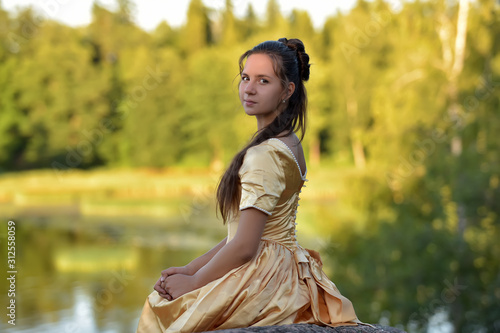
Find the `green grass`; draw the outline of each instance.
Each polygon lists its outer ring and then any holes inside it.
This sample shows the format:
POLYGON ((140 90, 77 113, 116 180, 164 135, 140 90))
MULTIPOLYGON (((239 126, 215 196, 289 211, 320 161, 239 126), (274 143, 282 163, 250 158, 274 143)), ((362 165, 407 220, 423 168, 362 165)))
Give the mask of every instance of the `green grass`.
MULTIPOLYGON (((0 176, 0 215, 15 218, 26 216, 39 216, 70 215, 86 217, 117 217, 121 220, 128 217, 158 218, 164 220, 206 223, 206 219, 215 219, 215 190, 220 174, 207 169, 172 168, 163 170, 141 169, 97 169, 88 171, 74 170, 61 176, 50 170, 41 170, 4 174, 0 176)), ((352 203, 345 199, 363 197, 370 194, 354 195, 350 192, 357 190, 356 186, 370 170, 363 173, 350 169, 319 168, 309 170, 308 175, 309 180, 302 192, 298 220, 298 228, 301 234, 317 236, 319 231, 330 234, 340 227, 342 221, 361 223, 357 201, 352 203)))
POLYGON ((10 212, 14 209, 25 211, 32 209, 51 208, 55 211, 60 208, 66 207, 72 207, 83 215, 131 215, 170 216, 179 215, 179 208, 186 209, 194 204, 211 201, 218 180, 207 170, 166 170, 162 171, 152 170, 114 170, 72 171, 61 177, 50 170, 43 170, 4 174, 0 178, 0 207, 10 207, 10 212))

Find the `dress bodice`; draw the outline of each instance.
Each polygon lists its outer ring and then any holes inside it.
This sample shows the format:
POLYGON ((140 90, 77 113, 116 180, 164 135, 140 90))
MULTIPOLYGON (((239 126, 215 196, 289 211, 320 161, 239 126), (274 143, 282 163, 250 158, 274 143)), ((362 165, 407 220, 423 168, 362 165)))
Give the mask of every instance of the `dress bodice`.
MULTIPOLYGON (((262 237, 264 239, 278 242, 292 249, 297 246, 296 237, 296 217, 299 204, 301 190, 306 180, 306 172, 303 173, 298 162, 290 148, 281 140, 272 138, 258 145, 248 149, 239 172, 242 190, 239 210, 243 210, 252 207, 260 210, 269 215, 262 237)), ((235 236, 240 216, 235 216, 228 224, 228 242, 235 236)))

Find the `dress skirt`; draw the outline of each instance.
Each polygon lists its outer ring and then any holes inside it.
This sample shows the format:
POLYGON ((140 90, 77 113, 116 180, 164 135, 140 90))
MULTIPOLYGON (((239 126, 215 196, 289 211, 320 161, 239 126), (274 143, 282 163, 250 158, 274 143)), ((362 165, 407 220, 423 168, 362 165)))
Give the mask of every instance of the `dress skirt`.
POLYGON ((350 301, 342 295, 322 270, 322 264, 317 252, 304 249, 297 245, 290 247, 270 239, 262 239, 257 253, 251 261, 230 271, 222 277, 196 290, 190 292, 172 301, 163 298, 155 291, 149 295, 145 303, 137 331, 138 333, 167 332, 197 332, 254 326, 283 325, 297 323, 312 323, 331 326, 355 325, 359 322, 350 301))

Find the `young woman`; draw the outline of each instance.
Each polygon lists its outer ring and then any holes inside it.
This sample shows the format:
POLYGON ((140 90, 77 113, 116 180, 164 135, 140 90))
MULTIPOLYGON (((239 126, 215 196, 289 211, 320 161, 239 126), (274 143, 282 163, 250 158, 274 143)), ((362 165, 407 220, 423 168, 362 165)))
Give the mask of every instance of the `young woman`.
POLYGON ((241 79, 239 86, 239 96, 246 114, 256 117, 258 130, 250 143, 236 155, 221 179, 217 192, 218 205, 222 216, 228 227, 228 236, 210 251, 183 267, 171 267, 161 272, 161 276, 145 303, 137 332, 197 332, 242 327, 310 323, 333 326, 344 325, 357 325, 358 321, 351 302, 343 296, 322 270, 322 264, 317 252, 303 249, 295 239, 295 222, 300 192, 306 180, 306 167, 301 141, 295 133, 299 131, 304 136, 307 98, 304 83, 309 77, 309 58, 300 39, 281 39, 277 41, 266 41, 245 52, 239 60, 241 79))

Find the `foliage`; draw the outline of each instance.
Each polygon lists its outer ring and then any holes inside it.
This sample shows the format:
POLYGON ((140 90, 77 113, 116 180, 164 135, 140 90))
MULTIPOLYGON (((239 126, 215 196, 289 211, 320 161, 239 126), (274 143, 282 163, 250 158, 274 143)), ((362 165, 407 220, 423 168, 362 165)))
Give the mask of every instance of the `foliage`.
POLYGON ((218 16, 200 0, 191 0, 185 25, 177 28, 163 22, 149 34, 134 25, 130 1, 120 1, 115 13, 95 3, 92 22, 86 27, 74 28, 41 19, 30 7, 13 14, 0 9, 0 40, 0 172, 47 167, 60 174, 72 169, 102 167, 157 167, 225 165, 254 131, 254 124, 244 116, 237 99, 238 56, 257 42, 286 36, 303 38, 313 63, 309 91, 309 127, 304 144, 312 174, 317 166, 337 174, 337 201, 316 215, 327 221, 311 222, 330 234, 334 281, 353 300, 361 320, 378 321, 382 316, 393 324, 404 323, 409 328, 425 328, 432 313, 444 308, 457 332, 498 331, 500 288, 499 262, 500 166, 500 117, 500 7, 492 0, 482 0, 469 3, 463 64, 457 47, 460 4, 453 1, 409 1, 397 6, 382 1, 359 1, 350 12, 333 14, 320 29, 315 29, 306 12, 295 10, 285 18, 274 0, 268 1, 267 16, 260 21, 251 5, 242 19, 234 15, 232 1, 226 0, 226 9, 218 16))

